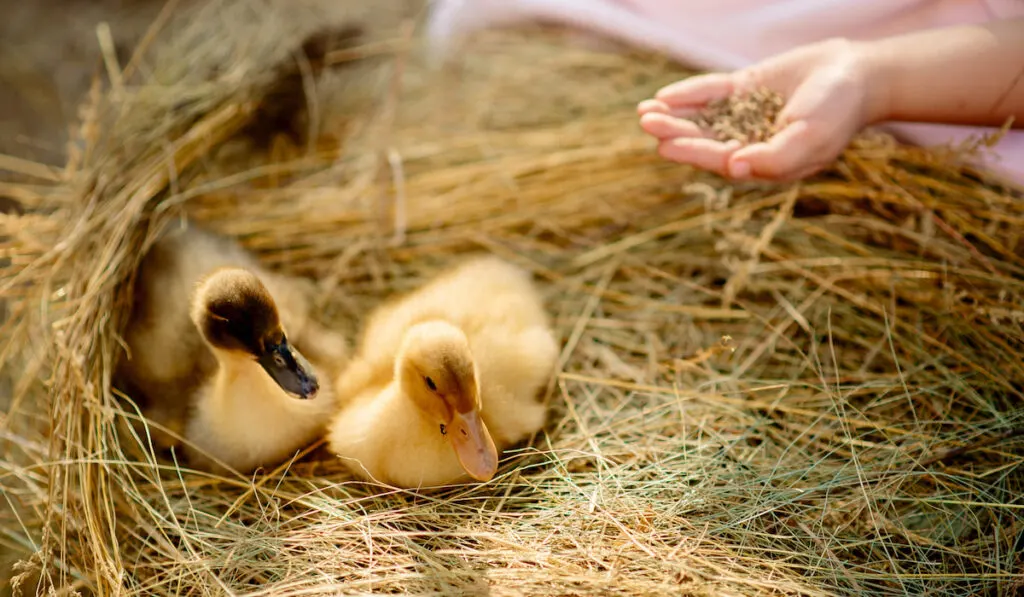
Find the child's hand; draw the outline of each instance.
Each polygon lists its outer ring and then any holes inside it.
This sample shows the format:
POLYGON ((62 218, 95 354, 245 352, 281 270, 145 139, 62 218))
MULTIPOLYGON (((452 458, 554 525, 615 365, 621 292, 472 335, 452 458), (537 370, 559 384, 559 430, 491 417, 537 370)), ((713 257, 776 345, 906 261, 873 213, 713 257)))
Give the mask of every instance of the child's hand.
POLYGON ((660 140, 658 151, 666 159, 688 164, 736 179, 754 178, 778 181, 793 180, 810 175, 830 165, 860 129, 874 120, 879 112, 879 100, 870 94, 867 68, 854 43, 843 40, 831 40, 797 48, 736 72, 696 76, 662 88, 653 99, 642 102, 638 107, 642 129, 660 140), (712 100, 752 91, 765 86, 788 99, 779 116, 778 133, 766 142, 742 146, 738 141, 720 142, 688 120, 712 100))

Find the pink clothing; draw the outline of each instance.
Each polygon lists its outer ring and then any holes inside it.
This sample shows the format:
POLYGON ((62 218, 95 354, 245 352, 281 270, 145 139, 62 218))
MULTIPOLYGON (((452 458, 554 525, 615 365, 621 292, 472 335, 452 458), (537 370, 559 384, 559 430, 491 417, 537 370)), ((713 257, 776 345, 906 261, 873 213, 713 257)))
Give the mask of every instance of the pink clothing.
MULTIPOLYGON (((450 39, 477 29, 533 20, 559 23, 597 32, 641 47, 662 51, 679 61, 702 69, 723 71, 739 69, 797 46, 837 36, 855 39, 875 39, 925 29, 1024 16, 1024 0, 435 0, 427 31, 436 48, 443 50, 450 39)), ((886 125, 891 132, 911 143, 927 145, 961 141, 996 129, 932 124, 902 123, 886 125)), ((1006 135, 983 164, 1024 186, 1024 131, 1014 130, 1006 135)))

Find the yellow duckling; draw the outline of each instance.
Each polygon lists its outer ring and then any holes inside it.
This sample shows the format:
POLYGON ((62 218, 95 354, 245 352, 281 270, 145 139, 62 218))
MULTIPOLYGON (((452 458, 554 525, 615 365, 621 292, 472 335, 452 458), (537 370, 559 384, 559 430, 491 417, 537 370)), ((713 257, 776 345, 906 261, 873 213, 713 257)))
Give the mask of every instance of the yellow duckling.
POLYGON ((499 452, 541 429, 547 415, 538 395, 550 378, 558 357, 558 346, 538 292, 527 272, 495 257, 472 258, 418 290, 378 309, 367 321, 357 355, 338 381, 338 394, 344 406, 333 419, 328 430, 328 446, 359 477, 402 487, 439 486, 474 479, 487 482, 496 473, 499 452))
MULTIPOLYGON (((267 272, 250 253, 227 239, 190 227, 173 230, 157 241, 140 266, 133 313, 123 337, 129 352, 118 368, 119 385, 144 399, 143 414, 188 439, 184 452, 194 466, 208 470, 223 471, 217 460, 242 473, 278 463, 319 437, 337 406, 331 378, 338 372, 323 365, 339 366, 345 360, 346 344, 341 336, 311 321, 308 281, 267 272), (320 367, 310 366, 299 347, 320 367)), ((154 443, 165 448, 177 444, 172 435, 153 432, 154 443)))

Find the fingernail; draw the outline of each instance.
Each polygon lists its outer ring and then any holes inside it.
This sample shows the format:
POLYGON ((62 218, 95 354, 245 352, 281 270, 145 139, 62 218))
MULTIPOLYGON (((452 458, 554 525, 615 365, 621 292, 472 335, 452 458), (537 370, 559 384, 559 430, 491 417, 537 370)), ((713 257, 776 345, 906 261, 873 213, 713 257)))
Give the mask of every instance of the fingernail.
POLYGON ((640 102, 637 106, 638 110, 643 111, 649 110, 657 107, 657 104, 655 100, 648 99, 640 102))
POLYGON ((751 168, 748 162, 737 161, 729 164, 729 171, 730 177, 737 179, 741 179, 749 177, 751 173, 751 168))

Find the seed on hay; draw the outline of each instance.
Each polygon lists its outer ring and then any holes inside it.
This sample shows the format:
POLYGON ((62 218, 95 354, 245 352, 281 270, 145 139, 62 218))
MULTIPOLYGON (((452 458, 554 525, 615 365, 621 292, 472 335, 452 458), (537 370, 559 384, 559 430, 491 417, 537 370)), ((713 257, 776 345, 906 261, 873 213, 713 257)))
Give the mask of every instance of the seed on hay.
POLYGON ((723 142, 734 140, 747 144, 766 141, 778 131, 776 124, 777 118, 786 102, 782 96, 766 88, 760 88, 748 93, 735 95, 710 102, 694 121, 698 126, 713 133, 716 139, 723 142))

